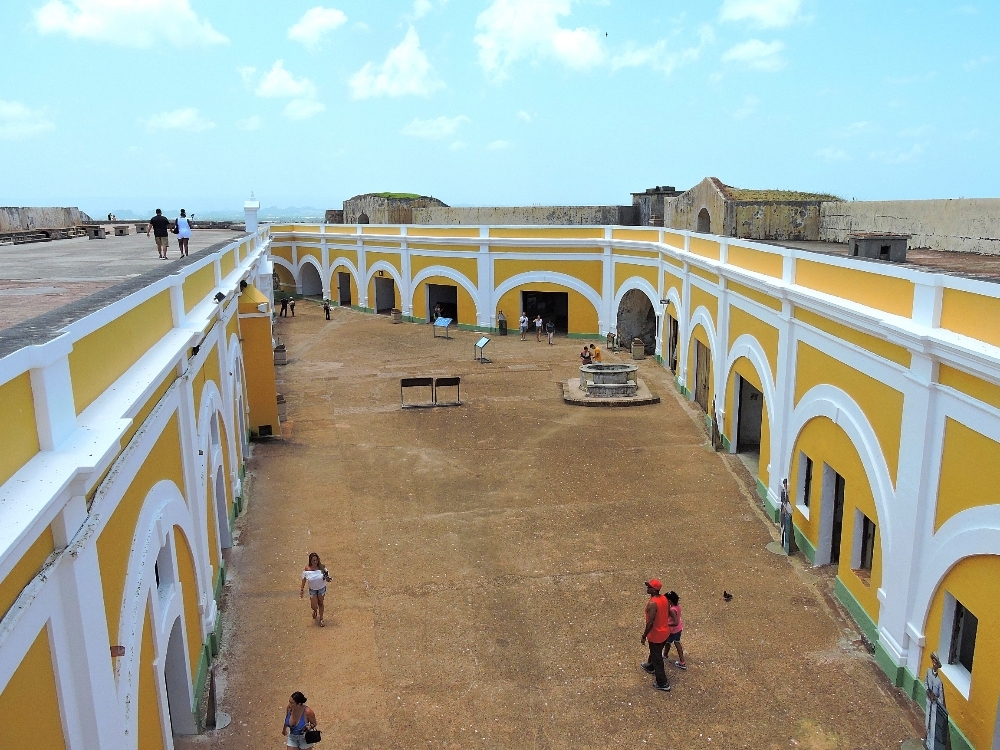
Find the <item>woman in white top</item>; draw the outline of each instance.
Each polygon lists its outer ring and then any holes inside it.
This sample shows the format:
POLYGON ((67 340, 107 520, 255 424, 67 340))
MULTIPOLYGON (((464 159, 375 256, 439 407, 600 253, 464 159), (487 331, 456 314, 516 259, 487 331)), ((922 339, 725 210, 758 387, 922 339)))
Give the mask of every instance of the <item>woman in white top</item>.
POLYGON ((327 569, 321 562, 318 554, 314 552, 309 554, 307 567, 303 570, 300 591, 300 598, 304 596, 305 587, 308 582, 309 593, 313 619, 317 619, 319 626, 325 627, 324 618, 324 598, 327 591, 327 583, 331 581, 327 569))
POLYGON ((191 226, 190 221, 187 217, 184 209, 181 208, 180 215, 175 221, 175 226, 181 257, 188 256, 188 252, 189 240, 191 236, 191 226))

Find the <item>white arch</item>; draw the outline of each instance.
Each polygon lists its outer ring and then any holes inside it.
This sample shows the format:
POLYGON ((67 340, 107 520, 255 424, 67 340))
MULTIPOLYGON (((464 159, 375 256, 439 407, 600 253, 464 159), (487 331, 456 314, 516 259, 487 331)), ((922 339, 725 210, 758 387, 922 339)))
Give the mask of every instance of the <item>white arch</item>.
POLYGON ((413 296, 418 285, 426 279, 435 276, 440 276, 454 281, 460 285, 469 293, 473 300, 476 308, 477 323, 484 318, 479 292, 469 279, 459 272, 446 266, 429 266, 415 275, 411 283, 410 297, 409 301, 411 311, 413 307, 413 296))
MULTIPOLYGON (((808 422, 818 417, 826 417, 842 429, 851 441, 861 460, 871 489, 878 516, 879 531, 884 559, 888 559, 892 551, 893 525, 889 506, 895 500, 895 493, 887 464, 876 434, 863 411, 847 393, 832 385, 822 384, 812 387, 799 401, 789 418, 787 434, 791 436, 789 445, 794 448, 800 433, 808 422)), ((779 456, 778 476, 787 476, 792 455, 779 456)))
POLYGON ((659 299, 657 290, 643 277, 633 276, 625 280, 619 288, 614 298, 613 309, 616 315, 621 301, 625 294, 634 289, 641 291, 647 296, 653 307, 654 311, 659 310, 659 299))
POLYGON ((760 379, 762 385, 769 423, 774 426, 774 407, 775 389, 773 377, 769 362, 763 349, 755 337, 749 334, 741 334, 732 345, 725 366, 724 387, 728 386, 729 378, 733 367, 737 359, 744 357, 752 363, 760 379))
POLYGON ((566 287, 579 293, 593 304, 599 320, 601 315, 601 297, 592 287, 574 277, 561 273, 538 271, 531 271, 518 274, 509 278, 494 289, 491 302, 491 309, 495 309, 499 301, 505 293, 517 287, 533 283, 550 283, 566 287))
POLYGON ((323 286, 324 273, 321 264, 311 255, 305 255, 300 258, 294 277, 295 276, 297 291, 302 289, 302 270, 307 265, 311 265, 316 270, 317 276, 320 282, 321 290, 323 286))
MULTIPOLYGON (((682 338, 678 356, 680 368, 684 374, 684 380, 691 394, 691 398, 694 399, 694 389, 689 381, 687 366, 690 356, 690 349, 692 345, 694 328, 700 323, 706 331, 708 336, 713 369, 712 376, 715 381, 713 390, 717 396, 719 392, 718 380, 720 368, 716 359, 720 356, 717 350, 717 341, 714 322, 708 310, 703 306, 699 306, 691 315, 685 326, 681 326, 680 334, 682 338)), ((714 420, 718 415, 712 415, 714 420)), ((681 310, 677 308, 680 315, 681 310)))
POLYGON ((995 504, 966 509, 947 520, 928 542, 924 552, 921 556, 920 573, 914 592, 914 614, 919 616, 918 629, 922 632, 935 593, 948 572, 963 559, 979 555, 989 555, 1000 556, 1000 505, 995 504))
POLYGON ((396 268, 386 261, 380 260, 375 263, 367 269, 367 274, 364 286, 366 292, 371 279, 376 275, 379 270, 386 271, 393 278, 400 290, 401 298, 403 295, 404 287, 400 273, 396 268))
POLYGON ((292 276, 294 278, 296 274, 295 268, 288 260, 276 255, 271 255, 270 259, 272 263, 284 267, 292 276))
POLYGON ((360 295, 361 289, 360 274, 356 266, 347 258, 343 256, 339 256, 331 261, 329 266, 330 277, 328 280, 327 288, 331 290, 332 295, 333 283, 332 274, 339 266, 343 265, 347 267, 352 275, 360 295))

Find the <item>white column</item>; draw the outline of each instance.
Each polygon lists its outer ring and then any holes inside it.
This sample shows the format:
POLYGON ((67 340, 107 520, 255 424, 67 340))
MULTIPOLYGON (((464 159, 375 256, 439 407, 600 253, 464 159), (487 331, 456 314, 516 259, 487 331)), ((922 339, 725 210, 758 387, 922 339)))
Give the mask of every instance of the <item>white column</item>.
MULTIPOLYGON (((325 234, 321 239, 322 288, 323 287, 322 293, 324 301, 332 298, 331 289, 331 272, 329 254, 329 250, 325 234)), ((319 230, 324 231, 325 227, 321 225, 319 230)))
POLYGON ((401 235, 400 260, 400 264, 402 280, 400 291, 400 309, 403 315, 408 316, 412 316, 412 294, 411 279, 412 279, 410 258, 407 237, 407 228, 404 224, 400 229, 401 235))
POLYGON ((478 325, 482 327, 496 328, 497 301, 494 296, 493 266, 490 254, 489 235, 489 229, 486 225, 479 228, 480 236, 479 251, 477 255, 477 287, 478 291, 477 310, 478 325))
POLYGON ((253 233, 258 230, 258 219, 257 215, 260 207, 260 202, 252 197, 251 200, 246 201, 244 205, 246 228, 246 232, 253 233))
POLYGON ((367 277, 368 273, 367 268, 366 254, 362 232, 362 226, 357 224, 356 229, 357 240, 356 241, 357 253, 358 273, 359 277, 358 282, 358 303, 360 307, 370 308, 369 301, 367 297, 368 288, 367 277))
MULTIPOLYGON (((770 426, 771 440, 771 452, 768 493, 773 502, 780 498, 781 480, 788 477, 793 458, 790 454, 796 436, 789 434, 790 429, 789 422, 794 406, 794 396, 797 336, 793 319, 793 306, 789 300, 783 299, 778 321, 778 351, 775 378, 775 402, 772 406, 774 414, 773 422, 770 426)), ((789 251, 783 258, 782 281, 789 286, 794 285, 794 258, 789 251)))
POLYGON ((614 262, 612 250, 613 227, 607 225, 604 229, 604 237, 602 263, 602 290, 601 299, 602 303, 599 318, 599 333, 606 334, 617 329, 616 313, 613 309, 615 292, 614 285, 614 262))
POLYGON ((58 338, 42 348, 48 360, 39 367, 32 368, 29 375, 33 397, 37 432, 40 448, 44 451, 53 451, 78 428, 68 358, 73 345, 67 341, 63 343, 58 338))

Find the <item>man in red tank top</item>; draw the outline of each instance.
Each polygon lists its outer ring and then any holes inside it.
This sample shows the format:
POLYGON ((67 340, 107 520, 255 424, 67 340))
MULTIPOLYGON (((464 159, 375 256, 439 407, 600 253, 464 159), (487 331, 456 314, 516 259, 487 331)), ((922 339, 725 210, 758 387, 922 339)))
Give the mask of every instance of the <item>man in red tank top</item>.
POLYGON ((654 578, 645 583, 647 592, 650 598, 645 609, 645 619, 646 623, 641 642, 644 646, 648 640, 649 650, 649 660, 640 664, 641 668, 648 673, 655 675, 654 688, 663 691, 670 692, 670 685, 665 672, 663 657, 663 647, 669 636, 669 607, 666 597, 660 594, 662 585, 658 579, 654 578))

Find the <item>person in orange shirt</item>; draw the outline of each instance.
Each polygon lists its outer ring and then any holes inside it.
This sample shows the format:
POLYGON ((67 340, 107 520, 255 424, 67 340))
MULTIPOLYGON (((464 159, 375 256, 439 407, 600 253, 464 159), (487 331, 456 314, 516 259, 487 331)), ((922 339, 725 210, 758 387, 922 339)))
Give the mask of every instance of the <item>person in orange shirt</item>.
POLYGON ((648 640, 649 660, 641 663, 640 667, 648 673, 655 675, 654 688, 668 693, 671 688, 665 672, 663 653, 664 646, 669 637, 669 607, 667 598, 660 593, 662 585, 658 579, 653 578, 645 583, 647 593, 650 597, 645 609, 646 624, 641 640, 644 646, 648 640))
POLYGON ((591 357, 593 362, 598 363, 603 361, 601 349, 594 344, 590 344, 589 347, 591 351, 591 357))

